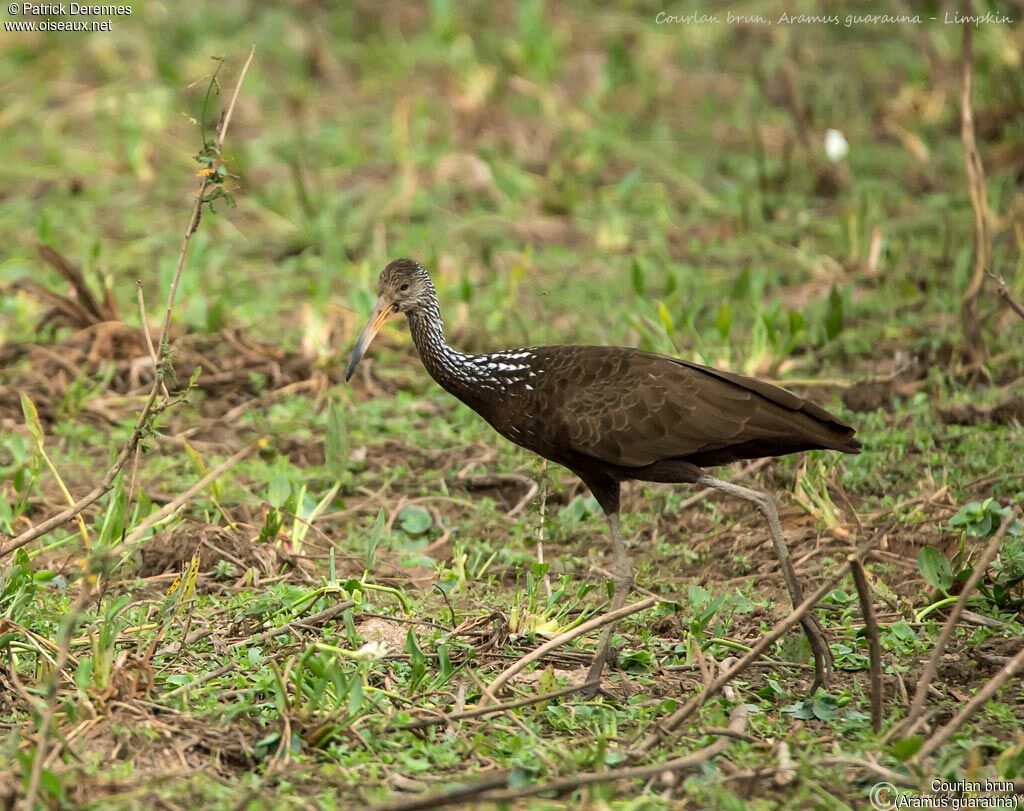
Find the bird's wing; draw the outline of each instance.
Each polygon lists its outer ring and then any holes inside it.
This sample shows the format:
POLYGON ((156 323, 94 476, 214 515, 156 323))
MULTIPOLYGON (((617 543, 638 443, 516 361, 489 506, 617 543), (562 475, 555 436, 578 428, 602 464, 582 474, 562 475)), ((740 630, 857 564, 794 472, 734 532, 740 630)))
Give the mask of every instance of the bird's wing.
POLYGON ((546 381, 544 387, 551 400, 547 418, 554 423, 556 432, 573 451, 615 465, 638 468, 664 459, 684 457, 760 440, 797 439, 823 447, 836 447, 853 435, 852 429, 835 419, 828 412, 783 389, 744 376, 723 372, 661 355, 634 350, 605 347, 574 347, 573 358, 563 356, 556 382, 546 381))

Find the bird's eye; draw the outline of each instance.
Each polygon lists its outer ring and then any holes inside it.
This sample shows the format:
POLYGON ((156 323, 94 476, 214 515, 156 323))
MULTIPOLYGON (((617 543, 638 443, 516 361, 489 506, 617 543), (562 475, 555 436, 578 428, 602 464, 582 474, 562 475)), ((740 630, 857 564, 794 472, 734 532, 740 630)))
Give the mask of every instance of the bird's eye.
POLYGON ((399 290, 401 292, 406 292, 408 291, 410 286, 408 282, 404 282, 400 285, 399 290))

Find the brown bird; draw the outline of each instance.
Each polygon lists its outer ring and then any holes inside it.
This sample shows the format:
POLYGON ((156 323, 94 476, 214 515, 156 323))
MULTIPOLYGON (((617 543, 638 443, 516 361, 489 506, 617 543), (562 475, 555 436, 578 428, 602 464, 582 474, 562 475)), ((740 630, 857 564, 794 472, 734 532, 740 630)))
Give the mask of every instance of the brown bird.
MULTIPOLYGON (((375 336, 389 317, 404 312, 421 361, 436 382, 479 414, 507 439, 574 472, 589 488, 606 515, 613 544, 615 587, 611 610, 622 608, 632 584, 632 569, 619 528, 620 483, 627 480, 700 484, 750 501, 767 520, 775 552, 794 606, 804 600, 786 545, 773 499, 767 494, 707 475, 702 469, 736 461, 782 455, 814 449, 860 453, 854 429, 820 407, 784 389, 748 377, 637 349, 605 346, 540 346, 475 355, 462 353, 447 345, 435 289, 425 268, 409 258, 392 261, 379 276, 377 306, 358 339, 345 373, 348 381, 375 336)), ((802 621, 816 661, 814 688, 827 683, 833 660, 822 631, 812 613, 802 621)), ((613 627, 605 626, 587 681, 599 680, 607 655, 613 627)))

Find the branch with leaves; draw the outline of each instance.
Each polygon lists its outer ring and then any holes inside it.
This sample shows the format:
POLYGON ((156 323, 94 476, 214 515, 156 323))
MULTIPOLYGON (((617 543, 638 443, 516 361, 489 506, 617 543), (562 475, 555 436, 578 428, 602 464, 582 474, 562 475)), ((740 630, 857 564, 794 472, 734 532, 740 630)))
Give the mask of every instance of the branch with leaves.
MULTIPOLYGON (((228 175, 219 160, 223 144, 242 85, 255 55, 254 44, 240 73, 229 103, 220 120, 214 140, 209 143, 204 135, 204 146, 197 159, 204 165, 194 205, 179 253, 176 270, 169 289, 161 334, 155 345, 159 348, 159 360, 151 390, 130 434, 114 461, 97 485, 84 496, 72 502, 69 507, 17 536, 9 543, 0 548, 0 559, 71 520, 79 519, 82 512, 110 490, 117 476, 136 452, 143 440, 151 433, 154 417, 173 403, 166 394, 160 398, 166 380, 173 372, 170 364, 169 337, 171 320, 176 296, 192 237, 199 225, 204 205, 209 205, 216 199, 223 199, 227 194, 216 195, 228 175), (213 171, 206 171, 211 166, 203 161, 212 160, 216 155, 217 165, 213 171)), ((216 82, 216 72, 210 86, 216 82)))

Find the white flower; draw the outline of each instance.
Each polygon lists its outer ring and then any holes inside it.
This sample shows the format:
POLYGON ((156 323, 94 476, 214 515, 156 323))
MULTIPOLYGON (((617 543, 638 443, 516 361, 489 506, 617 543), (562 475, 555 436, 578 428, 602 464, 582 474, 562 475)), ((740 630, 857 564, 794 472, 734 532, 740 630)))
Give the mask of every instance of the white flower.
POLYGON ((836 129, 829 129, 825 131, 824 147, 825 153, 830 161, 834 163, 842 160, 849 154, 849 145, 843 133, 836 129))

